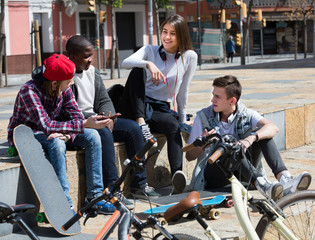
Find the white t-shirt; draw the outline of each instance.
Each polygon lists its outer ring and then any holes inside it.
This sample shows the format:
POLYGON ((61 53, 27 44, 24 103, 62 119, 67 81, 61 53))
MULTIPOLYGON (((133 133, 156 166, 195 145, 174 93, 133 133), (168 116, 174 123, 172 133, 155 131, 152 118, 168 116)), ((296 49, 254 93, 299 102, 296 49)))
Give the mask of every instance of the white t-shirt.
POLYGON ((91 65, 87 71, 83 71, 82 73, 75 73, 74 78, 73 78, 75 82, 77 89, 79 98, 77 100, 78 105, 79 109, 83 112, 94 113, 93 108, 94 104, 95 92, 94 77, 95 79, 95 70, 94 66, 91 65))
MULTIPOLYGON (((201 136, 204 130, 202 127, 202 124, 198 114, 194 121, 194 123, 190 133, 190 138, 189 136, 188 144, 194 142, 197 137, 201 136)), ((234 117, 230 115, 229 119, 231 120, 229 122, 225 122, 219 121, 220 135, 231 134, 229 135, 234 135, 235 125, 234 117)), ((257 127, 257 123, 263 118, 257 111, 253 111, 253 113, 251 121, 251 126, 252 130, 256 129, 257 127)), ((216 113, 216 116, 219 120, 219 113, 216 113)))

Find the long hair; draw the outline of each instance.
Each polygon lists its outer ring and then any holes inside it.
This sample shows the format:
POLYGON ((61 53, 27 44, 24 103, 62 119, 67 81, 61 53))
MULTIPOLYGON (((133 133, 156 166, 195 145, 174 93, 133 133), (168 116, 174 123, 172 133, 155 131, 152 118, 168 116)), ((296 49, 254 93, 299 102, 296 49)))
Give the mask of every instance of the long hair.
POLYGON ((56 84, 56 90, 53 90, 52 87, 52 81, 46 81, 42 82, 42 85, 48 95, 52 96, 56 96, 59 97, 61 93, 61 85, 62 81, 57 81, 56 84))
POLYGON ((165 20, 161 25, 161 34, 163 30, 163 29, 166 24, 169 24, 174 27, 179 48, 179 52, 183 53, 188 50, 193 50, 193 49, 189 33, 189 29, 188 26, 183 17, 177 14, 173 15, 172 15, 165 20))

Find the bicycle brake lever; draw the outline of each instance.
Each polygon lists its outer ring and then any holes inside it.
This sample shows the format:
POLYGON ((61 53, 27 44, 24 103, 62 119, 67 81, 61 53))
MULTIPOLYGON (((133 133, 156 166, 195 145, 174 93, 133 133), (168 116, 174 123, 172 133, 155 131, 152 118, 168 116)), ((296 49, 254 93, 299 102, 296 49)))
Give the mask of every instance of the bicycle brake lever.
POLYGON ((83 223, 84 227, 85 225, 85 224, 89 218, 95 218, 98 214, 100 210, 101 207, 97 207, 97 209, 94 208, 93 210, 93 208, 88 211, 89 212, 85 214, 85 219, 83 223))

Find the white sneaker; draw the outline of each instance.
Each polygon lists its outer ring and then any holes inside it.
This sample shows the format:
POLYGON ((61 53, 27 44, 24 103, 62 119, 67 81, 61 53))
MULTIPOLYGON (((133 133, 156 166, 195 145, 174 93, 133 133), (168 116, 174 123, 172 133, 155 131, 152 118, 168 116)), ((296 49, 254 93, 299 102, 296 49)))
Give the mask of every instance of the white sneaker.
POLYGON ((285 195, 296 192, 296 191, 307 190, 311 182, 312 176, 311 178, 311 174, 305 171, 301 173, 301 174, 294 178, 292 177, 288 171, 286 171, 281 175, 280 182, 284 188, 284 195, 285 195))
POLYGON ((258 177, 256 181, 256 187, 259 192, 264 196, 269 199, 271 198, 272 199, 275 201, 276 201, 282 197, 283 193, 283 187, 280 183, 276 181, 272 183, 267 180, 263 177, 258 177))
MULTIPOLYGON (((149 124, 143 124, 141 125, 140 126, 145 142, 148 142, 152 137, 153 139, 153 136, 148 125, 149 124)), ((154 143, 153 147, 157 147, 157 143, 158 142, 154 143)))
POLYGON ((176 194, 182 193, 184 190, 186 186, 186 177, 183 171, 179 170, 177 170, 173 176, 172 178, 172 182, 173 188, 171 194, 171 195, 176 194))

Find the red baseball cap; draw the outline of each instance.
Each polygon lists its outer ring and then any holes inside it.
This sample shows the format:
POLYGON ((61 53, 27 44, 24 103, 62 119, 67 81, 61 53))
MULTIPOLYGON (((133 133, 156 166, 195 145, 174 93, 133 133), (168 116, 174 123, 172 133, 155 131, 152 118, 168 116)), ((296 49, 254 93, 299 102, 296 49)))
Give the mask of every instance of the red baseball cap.
POLYGON ((75 72, 75 64, 64 55, 60 54, 54 54, 48 58, 44 60, 43 71, 43 77, 51 81, 62 81, 72 79, 75 72))

